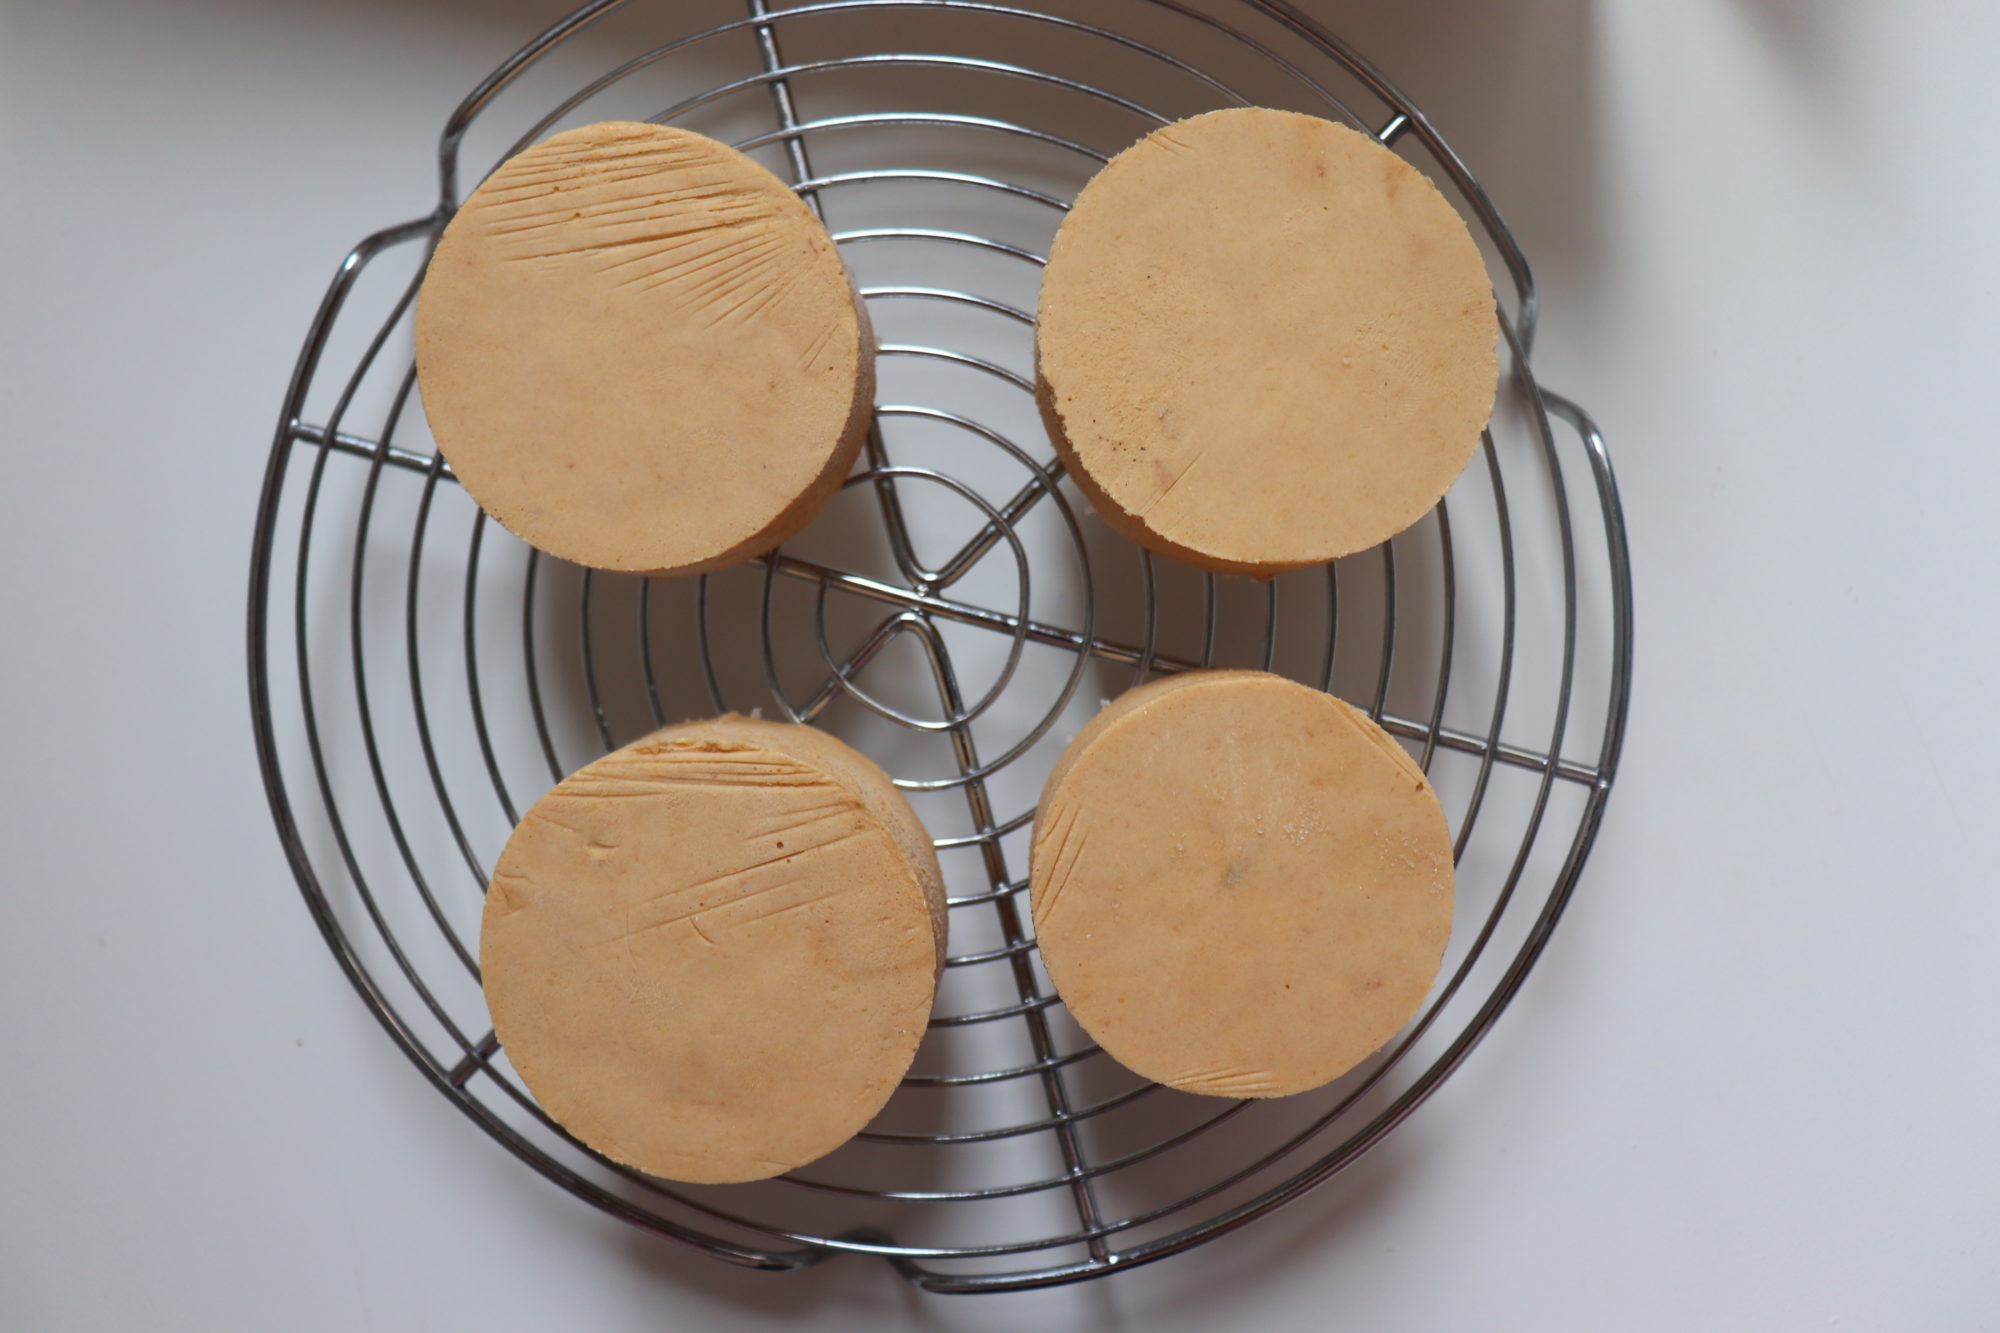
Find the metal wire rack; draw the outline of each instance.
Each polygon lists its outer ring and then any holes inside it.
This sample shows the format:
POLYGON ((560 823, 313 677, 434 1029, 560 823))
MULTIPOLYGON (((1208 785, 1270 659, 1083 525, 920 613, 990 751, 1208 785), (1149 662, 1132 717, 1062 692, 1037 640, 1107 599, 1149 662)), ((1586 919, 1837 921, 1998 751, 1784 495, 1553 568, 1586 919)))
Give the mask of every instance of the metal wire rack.
POLYGON ((1528 366, 1537 309, 1527 263, 1479 184, 1415 106, 1370 65, 1286 0, 1108 0, 1068 13, 972 0, 835 0, 698 17, 688 3, 599 0, 560 20, 496 69, 452 114, 441 136, 437 206, 363 240, 342 262, 307 335, 281 414, 255 526, 247 654, 256 735, 276 826, 312 913, 349 978, 405 1053, 470 1119, 547 1178, 613 1215, 741 1266, 793 1271, 843 1251, 882 1256, 916 1286, 950 1293, 1031 1287, 1093 1277, 1183 1251, 1263 1216, 1341 1171, 1428 1098, 1488 1030, 1533 966, 1576 884, 1613 785, 1629 691, 1632 623, 1624 525, 1603 439, 1578 407, 1538 387, 1528 366), (1474 467, 1430 517, 1377 550, 1261 584, 1157 562, 1104 529, 1066 482, 1034 415, 1029 367, 1038 266, 1068 200, 1105 158, 1160 122, 1250 102, 1306 110, 1363 128, 1425 169, 1473 223, 1502 294, 1502 400, 1474 467), (664 722, 730 709, 815 721, 868 750, 898 778, 936 834, 951 890, 951 951, 936 1018, 906 1085, 854 1145, 779 1182, 716 1188, 670 1186, 598 1159, 540 1113, 496 1046, 477 985, 476 927, 487 870, 520 811, 565 771, 664 722), (877 425, 849 487, 800 539, 752 565, 692 581, 595 575, 540 556, 491 524, 452 483, 414 400, 408 317, 424 260, 465 186, 516 149, 567 125, 609 118, 672 120, 732 141, 791 179, 833 229, 882 334, 877 425), (1039 966, 1024 904, 1027 822, 1053 754, 1104 699, 1151 675, 1210 664, 1264 666, 1342 694, 1409 744, 1447 802, 1459 857, 1460 917, 1437 989, 1408 1031, 1333 1087, 1277 1102, 1218 1102, 1144 1084, 1103 1056, 1068 1018, 1039 966))

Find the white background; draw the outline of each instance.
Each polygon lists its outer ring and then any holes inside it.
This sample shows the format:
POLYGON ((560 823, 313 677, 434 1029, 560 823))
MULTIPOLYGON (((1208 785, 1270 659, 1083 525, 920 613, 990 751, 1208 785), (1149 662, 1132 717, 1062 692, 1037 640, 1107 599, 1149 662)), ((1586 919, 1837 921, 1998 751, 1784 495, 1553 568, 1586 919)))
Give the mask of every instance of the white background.
POLYGON ((736 1272, 629 1232, 517 1167, 414 1074, 349 991, 301 907, 268 822, 247 722, 240 644, 249 529, 272 418, 302 330, 339 253, 431 197, 426 141, 459 93, 547 16, 530 0, 6 1, 0 26, 0 684, 0 1327, 11 1329, 731 1329, 735 1328, 1960 1329, 2000 1328, 2000 999, 1993 980, 2000 902, 1983 836, 1996 803, 1996 334, 2000 9, 1963 0, 1422 0, 1313 6, 1410 90, 1486 182, 1536 265, 1546 309, 1539 372, 1592 408, 1610 435, 1629 511, 1637 583, 1638 671, 1624 771, 1582 889, 1549 954, 1491 1040, 1390 1144, 1297 1207, 1193 1255, 1098 1283, 1023 1297, 928 1299, 855 1259, 784 1279, 736 1272))

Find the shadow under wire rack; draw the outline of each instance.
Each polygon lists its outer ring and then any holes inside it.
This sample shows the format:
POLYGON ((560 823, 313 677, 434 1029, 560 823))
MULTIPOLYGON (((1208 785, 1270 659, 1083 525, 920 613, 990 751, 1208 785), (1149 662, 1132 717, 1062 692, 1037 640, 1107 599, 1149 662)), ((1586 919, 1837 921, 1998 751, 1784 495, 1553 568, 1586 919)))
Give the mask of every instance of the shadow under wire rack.
POLYGON ((973 0, 845 0, 705 12, 703 4, 610 0, 580 7, 521 48, 464 98, 438 141, 439 199, 423 216, 368 236, 339 264, 287 390, 255 525, 247 644, 253 718, 274 820, 308 905, 342 967, 391 1036, 437 1089, 520 1160, 607 1213, 743 1267, 793 1271, 842 1252, 881 1255, 914 1285, 943 1292, 1010 1290, 1089 1278, 1181 1252, 1269 1213, 1338 1173, 1421 1105, 1487 1032, 1539 957, 1580 875, 1612 788, 1629 696, 1632 624, 1625 530, 1604 440, 1580 408, 1537 385, 1529 363, 1537 310, 1528 264, 1483 189, 1418 109, 1365 60, 1286 0, 1107 0, 1061 12, 973 0), (1053 456, 1032 403, 1033 312, 1041 262, 1069 200, 1106 158, 1161 123, 1245 103, 1309 111, 1368 131, 1425 170, 1467 218, 1493 272, 1503 331, 1500 403, 1473 466, 1429 517, 1379 548, 1265 583, 1204 575, 1142 553, 1096 521, 1053 456), (608 1163, 569 1137, 535 1106, 495 1043, 477 980, 477 920, 489 868, 521 811, 567 771, 662 724, 730 709, 816 722, 862 748, 894 775, 936 835, 950 890, 950 955, 935 1015, 913 1071, 879 1118, 846 1149, 779 1180, 726 1188, 672 1185, 608 1163), (604 119, 668 120, 734 143, 792 182, 830 225, 881 336, 876 426, 849 486, 801 536, 761 561, 694 580, 649 580, 584 571, 539 555, 487 520, 451 480, 416 399, 408 317, 429 249, 466 189, 512 152, 568 126, 604 119), (1459 916, 1437 985, 1413 1024, 1368 1063, 1324 1090, 1275 1101, 1222 1102, 1152 1086, 1116 1066, 1070 1021, 1039 963, 1026 914, 1026 836, 1038 790, 1062 744, 1111 696, 1154 675, 1212 664, 1276 669, 1362 706, 1412 750, 1445 800, 1458 856, 1459 916))

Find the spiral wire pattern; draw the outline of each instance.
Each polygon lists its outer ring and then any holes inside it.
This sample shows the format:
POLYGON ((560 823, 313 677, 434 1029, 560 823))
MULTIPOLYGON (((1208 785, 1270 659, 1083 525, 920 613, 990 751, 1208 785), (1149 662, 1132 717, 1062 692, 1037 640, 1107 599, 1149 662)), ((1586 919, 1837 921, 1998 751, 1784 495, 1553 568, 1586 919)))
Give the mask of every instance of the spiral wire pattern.
POLYGON ((1284 0, 1109 0, 1081 17, 977 0, 830 0, 747 12, 689 31, 685 5, 604 0, 583 6, 522 48, 465 98, 441 138, 439 206, 363 240, 342 262, 303 347, 270 456, 253 549, 248 639, 253 717, 274 818, 310 910, 369 1008, 433 1084, 514 1155, 605 1212, 737 1264, 790 1271, 843 1251, 878 1255, 931 1291, 999 1290, 1079 1280, 1179 1252, 1266 1214, 1340 1171, 1410 1114, 1468 1054, 1522 984, 1579 879, 1618 765, 1631 673, 1631 586, 1622 516, 1603 439, 1579 407, 1537 386, 1528 364, 1537 311, 1528 265, 1483 190, 1417 109, 1365 61, 1284 0), (1502 401, 1468 475, 1425 521, 1372 551, 1265 583, 1193 573, 1121 542, 1088 512, 1038 428, 1031 381, 1034 284, 1068 200, 1110 154, 1161 123, 1217 106, 1284 105, 1354 125, 1412 157, 1473 223, 1501 292, 1502 401), (735 709, 829 726, 881 760, 932 826, 950 884, 951 947, 939 1007, 912 1075, 854 1145, 778 1181, 722 1189, 672 1185, 611 1164, 569 1137, 534 1104, 495 1042, 478 988, 476 917, 493 858, 526 805, 571 769, 666 722, 735 709), (558 128, 599 119, 651 117, 726 137, 781 172, 830 225, 881 334, 881 400, 865 454, 842 494, 801 538, 740 570, 673 582, 591 573, 537 554, 488 521, 458 489, 416 411, 408 321, 423 263, 468 180, 558 128), (1348 698, 1409 744, 1445 798, 1459 861, 1460 915, 1437 987, 1409 1028, 1359 1070, 1318 1092, 1267 1103, 1188 1097, 1125 1074, 1069 1021, 1037 958, 1025 904, 1027 828, 1048 763, 1102 700, 1153 676, 1216 664, 1274 669, 1348 698))

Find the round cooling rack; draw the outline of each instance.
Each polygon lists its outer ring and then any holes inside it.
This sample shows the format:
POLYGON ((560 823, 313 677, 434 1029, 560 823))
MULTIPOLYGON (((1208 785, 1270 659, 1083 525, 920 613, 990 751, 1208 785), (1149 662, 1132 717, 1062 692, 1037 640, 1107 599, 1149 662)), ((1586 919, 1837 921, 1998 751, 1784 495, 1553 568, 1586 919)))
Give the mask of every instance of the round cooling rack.
POLYGON ((1366 62, 1284 0, 1101 0, 1061 12, 960 0, 851 0, 706 12, 699 0, 587 4, 520 49, 467 97, 443 129, 437 206, 363 240, 342 262, 306 338, 278 426, 255 528, 247 654, 255 728, 274 819, 310 909, 347 974, 394 1040, 443 1094, 522 1161, 604 1211, 725 1260, 767 1270, 795 1270, 842 1251, 885 1256, 908 1281, 938 1292, 1032 1287, 1096 1276, 1183 1251, 1270 1212, 1353 1163, 1428 1097, 1488 1030, 1541 953, 1577 881, 1607 802, 1622 738, 1631 666, 1630 584, 1622 519, 1604 442, 1581 410, 1537 386, 1528 363, 1537 312, 1527 263, 1479 184, 1418 110, 1366 62), (1500 403, 1476 461, 1432 515, 1380 548, 1268 582, 1204 575, 1145 554, 1107 530, 1062 475, 1032 402, 1032 332, 1040 263, 1069 199, 1108 156, 1165 121, 1242 103, 1289 107, 1361 127, 1426 171, 1471 223, 1495 277, 1503 331, 1500 403), (520 813, 567 771, 659 725, 728 710, 813 721, 866 750, 897 778, 936 836, 950 891, 950 955, 930 1030, 905 1085, 857 1141, 785 1179, 727 1187, 677 1186, 629 1172, 587 1151, 541 1114, 495 1042, 477 981, 477 924, 488 870, 520 813), (880 341, 876 428, 851 483, 803 534, 769 557, 702 579, 650 580, 591 573, 539 555, 484 518, 435 451, 415 393, 408 317, 423 263, 464 190, 516 149, 576 123, 650 117, 731 141, 788 178, 826 220, 862 290, 880 341), (1209 665, 1265 667, 1329 690, 1370 711, 1427 768, 1452 820, 1458 864, 1458 921, 1435 992, 1408 1030, 1333 1086, 1291 1098, 1241 1103, 1191 1096, 1138 1081, 1093 1046, 1061 1007, 1036 956, 1025 903, 1028 822, 1054 756, 1104 701, 1152 675, 1209 665))

